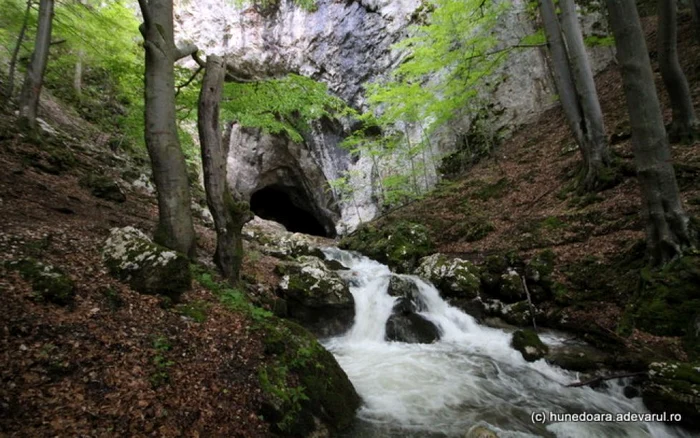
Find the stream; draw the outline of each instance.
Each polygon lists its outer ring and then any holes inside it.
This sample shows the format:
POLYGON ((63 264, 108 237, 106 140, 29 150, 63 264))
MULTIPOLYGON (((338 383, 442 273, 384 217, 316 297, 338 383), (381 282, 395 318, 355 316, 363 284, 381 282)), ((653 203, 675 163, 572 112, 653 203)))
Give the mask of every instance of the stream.
MULTIPOLYGON (((325 347, 331 351, 347 374, 363 400, 355 427, 346 437, 463 437, 474 424, 486 425, 501 438, 516 437, 631 437, 691 437, 682 429, 655 422, 549 422, 534 425, 531 419, 532 412, 577 413, 648 413, 640 397, 629 399, 623 395, 623 384, 610 381, 606 389, 568 388, 563 385, 579 381, 578 374, 547 364, 543 359, 529 364, 510 346, 511 334, 504 330, 480 326, 475 319, 445 302, 433 286, 414 276, 401 276, 416 283, 426 311, 419 313, 440 329, 441 339, 431 344, 414 344, 385 341, 385 327, 396 299, 388 294, 389 281, 392 274, 387 266, 359 255, 329 247, 323 251, 327 258, 339 261, 350 270, 350 289, 354 297, 356 314, 353 326, 345 335, 323 340, 325 347)), ((542 340, 551 346, 566 340, 555 334, 541 334, 542 340)))

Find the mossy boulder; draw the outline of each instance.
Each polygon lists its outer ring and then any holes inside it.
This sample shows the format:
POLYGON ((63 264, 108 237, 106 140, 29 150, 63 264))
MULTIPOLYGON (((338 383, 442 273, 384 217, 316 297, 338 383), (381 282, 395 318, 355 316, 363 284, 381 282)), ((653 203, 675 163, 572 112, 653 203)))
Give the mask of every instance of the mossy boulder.
POLYGON ((700 255, 689 255, 674 261, 660 269, 643 268, 641 276, 641 284, 637 299, 628 307, 625 317, 634 327, 659 336, 679 336, 684 337, 686 347, 690 356, 697 358, 700 354, 697 342, 692 341, 697 339, 697 319, 700 315, 700 255))
POLYGON ((112 228, 102 252, 103 261, 109 272, 117 278, 128 283, 134 290, 147 294, 160 294, 176 300, 182 292, 190 289, 192 279, 188 260, 184 255, 168 249, 154 243, 142 232, 132 227, 112 228))
POLYGON ((527 298, 526 297, 519 271, 524 270, 524 262, 519 258, 512 255, 493 255, 488 257, 482 267, 480 276, 483 290, 487 296, 500 300, 506 303, 513 303, 527 298))
POLYGON ((33 259, 29 258, 5 263, 7 268, 19 272, 22 278, 30 283, 33 291, 38 299, 44 301, 60 305, 67 305, 73 302, 75 294, 75 290, 74 283, 68 275, 59 268, 52 265, 43 263, 33 259))
POLYGON ((480 285, 480 270, 470 262, 457 258, 450 258, 443 254, 436 253, 420 260, 420 264, 415 273, 415 274, 432 283, 439 289, 444 297, 462 299, 471 299, 475 298, 479 295, 480 285))
POLYGON ((549 352, 549 348, 542 342, 536 332, 529 329, 514 331, 511 343, 512 347, 521 353, 523 357, 526 361, 531 362, 541 359, 549 352))
POLYGON ((691 363, 671 362, 655 362, 649 366, 649 379, 642 388, 642 395, 644 403, 650 411, 655 413, 680 414, 682 419, 680 424, 695 431, 700 431, 700 362, 691 363))
POLYGON ((360 407, 361 400, 343 369, 339 365, 331 353, 321 346, 311 333, 299 325, 287 320, 273 319, 263 325, 264 334, 265 352, 270 358, 266 365, 260 369, 259 378, 265 400, 261 413, 267 421, 271 422, 273 431, 284 435, 301 436, 310 436, 321 424, 334 431, 339 431, 349 428, 354 420, 356 410, 360 407))
POLYGON ((96 197, 110 201, 121 203, 126 200, 126 196, 119 185, 115 180, 103 175, 98 175, 93 173, 89 173, 81 177, 79 181, 80 186, 90 190, 91 194, 96 197))
POLYGON ((385 264, 397 272, 410 273, 417 265, 419 260, 433 252, 433 245, 426 227, 420 224, 404 221, 400 221, 380 226, 373 224, 366 224, 362 226, 353 234, 342 239, 339 245, 340 248, 359 252, 368 257, 385 264))
POLYGON ((549 352, 545 357, 548 363, 558 366, 564 369, 578 372, 587 373, 596 371, 604 367, 610 360, 609 356, 601 351, 591 346, 584 344, 565 344, 552 347, 549 352))
POLYGON ((420 299, 418 287, 415 282, 405 276, 397 275, 392 275, 390 279, 388 291, 387 291, 389 295, 401 299, 405 299, 410 302, 414 302, 416 307, 416 311, 420 311, 425 310, 425 307, 420 299))
POLYGON ((322 259, 325 257, 321 249, 325 244, 320 238, 300 233, 293 233, 289 232, 281 225, 275 222, 262 219, 258 217, 254 217, 254 219, 245 225, 243 229, 243 236, 256 242, 259 246, 260 252, 281 259, 290 260, 300 256, 314 256, 322 259))
POLYGON ((354 299, 346 283, 337 272, 329 269, 324 260, 311 256, 300 256, 295 261, 281 263, 276 267, 276 271, 282 278, 277 288, 277 294, 287 302, 287 316, 293 318, 319 335, 328 336, 340 334, 349 328, 354 318, 354 299))

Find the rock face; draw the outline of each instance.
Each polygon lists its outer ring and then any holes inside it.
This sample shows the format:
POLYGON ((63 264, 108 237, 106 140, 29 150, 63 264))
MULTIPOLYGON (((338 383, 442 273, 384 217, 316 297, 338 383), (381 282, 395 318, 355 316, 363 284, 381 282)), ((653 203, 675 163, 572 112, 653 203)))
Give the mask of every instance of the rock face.
MULTIPOLYGON (((305 10, 292 0, 270 1, 269 6, 249 5, 238 7, 233 3, 205 0, 182 3, 176 12, 177 39, 194 41, 206 53, 227 54, 236 75, 242 78, 263 78, 295 72, 326 83, 330 91, 356 108, 365 109, 364 84, 383 77, 402 60, 403 54, 392 49, 392 45, 408 34, 410 25, 425 18, 425 8, 421 0, 355 0, 351 1, 317 0, 311 9, 305 10)), ((290 192, 296 191, 299 207, 310 212, 328 229, 330 221, 339 225, 339 230, 353 230, 359 223, 372 219, 379 211, 372 188, 373 160, 363 155, 352 161, 336 147, 342 135, 335 126, 319 126, 303 145, 294 145, 284 140, 273 140, 256 132, 240 133, 232 137, 228 170, 234 186, 247 196, 271 184, 277 184, 290 192), (334 207, 332 197, 325 192, 326 181, 335 179, 346 169, 352 171, 351 183, 355 190, 355 202, 334 207), (288 160, 287 166, 280 167, 266 161, 277 154, 283 160, 302 156, 301 149, 311 160, 288 160), (284 170, 290 166, 300 166, 298 171, 284 170), (256 164, 259 159, 267 162, 261 165, 256 164)), ((486 97, 495 116, 494 129, 513 127, 532 120, 555 103, 554 92, 543 51, 536 49, 514 51, 496 76, 506 78, 486 97)), ((523 0, 516 0, 496 28, 504 45, 517 45, 525 35, 535 33, 523 0)), ((470 120, 456 120, 452 129, 442 129, 435 144, 441 153, 453 152, 458 138, 469 128, 470 120)), ((610 48, 594 48, 591 52, 594 68, 599 71, 612 56, 610 48)), ((594 34, 600 14, 594 13, 584 18, 583 27, 587 35, 594 34)), ((407 132, 415 138, 421 132, 410 125, 407 132)))
POLYGON ((476 298, 479 294, 480 284, 479 269, 470 262, 456 258, 451 259, 443 254, 436 253, 420 260, 420 264, 415 273, 422 278, 434 284, 440 291, 443 296, 448 298, 469 299, 476 298))
POLYGON ((312 256, 300 256, 294 261, 281 264, 277 266, 277 272, 282 278, 277 291, 279 296, 287 302, 287 316, 294 319, 321 336, 331 336, 341 334, 351 326, 354 316, 354 299, 348 287, 338 274, 330 269, 323 260, 312 256))
POLYGON ((141 231, 132 227, 125 227, 112 229, 103 249, 103 261, 112 275, 128 283, 134 290, 147 294, 160 294, 175 299, 183 292, 191 288, 191 275, 189 267, 189 260, 183 255, 167 249, 154 243, 141 231))
POLYGON ((649 371, 649 381, 643 386, 642 393, 643 401, 650 411, 657 413, 669 413, 681 414, 681 425, 696 431, 700 431, 700 363, 651 363, 649 371))

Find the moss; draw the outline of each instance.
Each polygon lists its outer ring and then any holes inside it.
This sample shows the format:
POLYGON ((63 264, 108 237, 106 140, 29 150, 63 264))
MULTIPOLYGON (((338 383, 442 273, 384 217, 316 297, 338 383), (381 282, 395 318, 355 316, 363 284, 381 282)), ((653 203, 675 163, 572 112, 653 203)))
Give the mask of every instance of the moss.
POLYGON ((28 258, 17 261, 9 262, 5 265, 10 269, 18 271, 24 280, 30 282, 32 288, 38 299, 60 305, 67 305, 72 303, 75 295, 75 290, 73 281, 61 270, 51 265, 44 264, 33 259, 28 258))
POLYGON ((502 178, 494 183, 485 185, 485 186, 475 192, 473 195, 474 198, 479 200, 486 201, 490 199, 499 199, 505 195, 510 184, 509 180, 506 178, 502 178))
POLYGON ((515 349, 522 353, 524 359, 530 362, 537 360, 543 357, 549 350, 548 346, 542 342, 535 331, 528 329, 516 331, 513 335, 511 345, 515 349))
POLYGON ((80 186, 89 190, 93 196, 111 201, 120 203, 125 201, 126 197, 117 183, 112 179, 103 175, 97 175, 92 173, 88 173, 81 177, 79 181, 80 186))
POLYGON ((697 291, 700 283, 700 255, 689 255, 674 261, 660 269, 643 268, 641 276, 641 284, 638 296, 632 305, 628 307, 627 312, 635 327, 653 334, 664 336, 683 336, 690 335, 689 329, 700 313, 700 296, 697 291))
POLYGON ((194 302, 179 305, 175 307, 175 310, 182 315, 186 317, 190 318, 196 322, 201 323, 206 321, 207 317, 207 311, 209 307, 208 303, 204 301, 192 301, 194 302))
POLYGON ((259 371, 259 380, 267 401, 262 413, 273 425, 277 432, 294 435, 307 436, 315 429, 315 416, 340 431, 350 426, 360 403, 360 399, 346 375, 330 352, 324 349, 310 333, 302 327, 290 321, 273 318, 259 327, 265 332, 264 340, 265 354, 272 356, 272 360, 259 371))
POLYGON ((645 405, 653 412, 681 413, 681 425, 696 430, 700 430, 700 363, 665 362, 661 363, 656 362, 651 364, 649 368, 649 382, 644 385, 642 392, 645 405))
POLYGON ((550 216, 543 220, 541 225, 543 228, 550 229, 554 229, 552 230, 565 228, 568 226, 565 222, 558 218, 553 216, 550 216))
POLYGON ((342 239, 339 245, 341 248, 360 252, 368 257, 388 265, 393 269, 402 272, 411 272, 415 267, 419 259, 433 252, 433 245, 425 226, 407 221, 400 221, 379 227, 373 224, 366 224, 358 229, 355 233, 342 239))
POLYGON ((460 228, 463 230, 463 240, 467 242, 475 242, 484 238, 495 229, 494 225, 484 217, 480 216, 471 216, 466 220, 464 222, 464 226, 460 228))

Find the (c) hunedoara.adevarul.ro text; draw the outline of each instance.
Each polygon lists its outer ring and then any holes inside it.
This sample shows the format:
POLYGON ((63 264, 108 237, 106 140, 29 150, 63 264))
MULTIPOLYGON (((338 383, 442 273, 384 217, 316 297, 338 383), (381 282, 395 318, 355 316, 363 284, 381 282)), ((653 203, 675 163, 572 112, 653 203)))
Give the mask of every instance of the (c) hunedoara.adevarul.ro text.
POLYGON ((675 413, 635 413, 631 412, 621 413, 593 413, 589 412, 571 413, 562 413, 543 411, 537 411, 531 413, 531 422, 539 424, 563 422, 677 422, 681 421, 681 414, 675 413))

